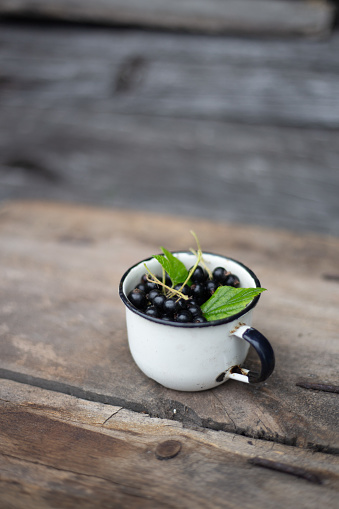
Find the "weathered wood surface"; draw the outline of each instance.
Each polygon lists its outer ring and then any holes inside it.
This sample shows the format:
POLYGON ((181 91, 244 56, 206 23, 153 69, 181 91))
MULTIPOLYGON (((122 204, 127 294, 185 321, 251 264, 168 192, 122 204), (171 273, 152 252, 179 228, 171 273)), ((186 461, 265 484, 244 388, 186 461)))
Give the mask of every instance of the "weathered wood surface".
MULTIPOLYGON (((0 376, 101 402, 120 406, 159 417, 179 420, 188 425, 224 430, 247 436, 333 453, 338 452, 338 394, 307 390, 295 384, 300 380, 338 385, 338 307, 339 301, 338 270, 339 240, 326 237, 299 235, 265 229, 154 215, 137 212, 113 211, 38 203, 9 203, 1 208, 0 238, 1 250, 1 341, 0 376), (266 383, 252 386, 230 381, 216 389, 202 393, 182 393, 166 389, 144 376, 135 366, 128 351, 123 306, 117 294, 118 283, 123 272, 137 261, 159 251, 159 245, 165 245, 170 249, 186 249, 192 244, 189 229, 195 229, 204 249, 236 258, 254 269, 264 287, 268 289, 256 310, 254 325, 269 338, 276 352, 277 364, 275 372, 266 383)), ((257 360, 250 356, 249 363, 253 366, 257 360)))
POLYGON ((332 27, 335 12, 333 4, 324 0, 315 2, 304 0, 225 0, 193 0, 182 2, 178 0, 119 0, 59 0, 0 0, 0 15, 16 15, 32 17, 36 16, 69 21, 111 24, 132 25, 155 28, 196 31, 210 33, 244 33, 286 35, 302 35, 311 36, 328 34, 332 27))
POLYGON ((27 198, 45 198, 157 211, 301 230, 311 230, 339 236, 338 168, 339 150, 338 33, 326 42, 246 40, 92 29, 5 25, 0 29, 0 199, 27 198))
POLYGON ((3 24, 1 28, 1 105, 14 108, 33 105, 40 112, 66 108, 71 118, 72 110, 93 113, 161 115, 220 120, 240 120, 248 122, 334 128, 339 128, 338 56, 339 34, 335 33, 327 41, 283 40, 247 40, 232 38, 192 36, 184 35, 96 29, 38 26, 19 26, 3 24))
POLYGON ((210 430, 184 428, 180 423, 167 420, 153 419, 144 414, 136 414, 118 407, 90 402, 1 379, 0 384, 0 504, 2 509, 30 509, 76 507, 133 507, 204 508, 209 507, 248 508, 268 506, 283 509, 287 507, 336 508, 339 488, 339 462, 336 456, 307 451, 297 448, 210 430), (305 478, 251 465, 256 457, 286 466, 296 473, 299 468, 305 474, 305 478), (159 460, 157 453, 160 445, 170 440, 179 444, 180 452, 171 459, 159 460))

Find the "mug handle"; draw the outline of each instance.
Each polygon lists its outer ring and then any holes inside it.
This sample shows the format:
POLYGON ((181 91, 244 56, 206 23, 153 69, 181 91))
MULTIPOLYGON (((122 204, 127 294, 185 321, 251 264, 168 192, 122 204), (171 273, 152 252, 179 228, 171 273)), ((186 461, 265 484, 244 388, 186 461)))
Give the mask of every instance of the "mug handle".
POLYGON ((260 373, 252 372, 243 368, 238 368, 239 371, 230 372, 228 375, 229 378, 247 383, 256 383, 264 381, 272 374, 275 366, 275 356, 271 345, 265 336, 260 333, 257 329, 247 326, 240 326, 237 330, 233 332, 233 335, 245 340, 253 346, 260 359, 261 367, 260 373))

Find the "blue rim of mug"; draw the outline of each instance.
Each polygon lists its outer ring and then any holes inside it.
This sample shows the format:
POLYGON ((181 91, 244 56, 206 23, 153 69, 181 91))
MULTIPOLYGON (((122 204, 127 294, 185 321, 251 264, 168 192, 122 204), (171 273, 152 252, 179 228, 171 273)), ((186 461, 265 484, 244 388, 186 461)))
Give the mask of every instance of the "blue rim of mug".
MULTIPOLYGON (((223 324, 229 323, 239 318, 247 313, 256 306, 260 298, 261 294, 257 295, 243 310, 229 317, 223 319, 205 322, 203 323, 183 323, 173 322, 149 316, 136 308, 128 299, 123 290, 123 284, 128 275, 133 269, 141 264, 146 263, 153 260, 153 256, 149 257, 149 258, 139 261, 128 269, 123 275, 120 281, 119 288, 119 295, 126 307, 136 314, 145 319, 159 324, 164 325, 182 328, 199 328, 222 325, 223 324)), ((233 262, 246 270, 253 279, 257 288, 261 286, 259 280, 252 270, 242 263, 235 259, 214 253, 204 251, 203 254, 219 257, 233 262)), ((175 251, 171 254, 192 254, 188 251, 175 251)))

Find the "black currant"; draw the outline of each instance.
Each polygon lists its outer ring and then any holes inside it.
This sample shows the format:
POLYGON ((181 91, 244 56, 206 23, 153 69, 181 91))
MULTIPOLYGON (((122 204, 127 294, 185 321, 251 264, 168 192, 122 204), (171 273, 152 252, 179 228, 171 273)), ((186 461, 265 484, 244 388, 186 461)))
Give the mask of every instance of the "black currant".
POLYGON ((149 281, 148 280, 146 284, 147 286, 147 291, 150 292, 151 290, 155 290, 155 289, 159 290, 160 289, 158 284, 154 282, 149 281))
POLYGON ((239 279, 236 275, 232 274, 231 274, 227 276, 226 280, 225 285, 230 286, 237 288, 240 286, 240 282, 239 279))
POLYGON ((147 273, 144 273, 141 278, 140 283, 145 284, 149 281, 148 280, 147 278, 149 277, 147 273))
POLYGON ((148 286, 144 283, 141 283, 137 285, 136 288, 144 292, 145 293, 147 293, 148 292, 147 287, 148 286))
POLYGON ((182 298, 178 300, 175 297, 175 302, 178 310, 179 309, 186 309, 187 307, 187 305, 189 301, 186 301, 188 300, 182 298))
MULTIPOLYGON (((207 277, 207 272, 199 265, 198 265, 191 276, 191 281, 195 283, 200 283, 206 281, 207 277)), ((190 267, 192 268, 188 271, 190 272, 190 270, 194 267, 190 267)))
POLYGON ((162 310, 165 302, 166 300, 166 298, 164 294, 159 294, 153 298, 152 302, 155 307, 160 310, 162 310))
POLYGON ((153 302, 154 298, 155 298, 160 295, 160 291, 157 289, 153 289, 151 290, 150 290, 147 296, 149 301, 152 302, 153 302))
POLYGON ((173 317, 169 315, 165 315, 167 314, 160 316, 161 319, 165 321, 172 321, 173 319, 173 317))
MULTIPOLYGON (((172 282, 169 276, 166 274, 165 280, 165 284, 170 287, 172 286, 172 282)), ((162 278, 158 278, 161 279, 162 282, 162 278)))
POLYGON ((216 290, 220 285, 216 280, 210 280, 205 283, 206 291, 209 297, 214 294, 214 293, 216 290))
POLYGON ((190 311, 193 316, 193 317, 202 316, 202 312, 200 306, 196 305, 194 305, 190 304, 189 306, 188 304, 187 310, 190 311))
POLYGON ((173 316, 176 311, 178 308, 178 307, 174 299, 165 299, 163 306, 163 311, 167 314, 171 316, 173 316))
POLYGON ((196 283, 191 286, 191 295, 194 300, 200 305, 206 301, 208 297, 208 294, 207 294, 205 285, 201 283, 196 283))
POLYGON ((175 318, 176 322, 185 323, 187 323, 192 322, 193 318, 193 315, 189 312, 191 311, 186 310, 182 309, 184 310, 180 310, 175 316, 175 318))
POLYGON ((206 323, 207 321, 205 317, 201 316, 197 316, 193 318, 193 323, 206 323))
POLYGON ((154 318, 158 318, 160 317, 160 313, 158 309, 154 306, 148 306, 145 312, 146 315, 154 318))
POLYGON ((186 283, 182 288, 182 284, 178 283, 180 284, 175 285, 174 288, 175 290, 179 291, 183 294, 189 296, 190 294, 190 288, 186 283))
POLYGON ((222 285, 225 285, 226 283, 226 279, 229 274, 229 273, 225 268, 221 267, 216 267, 218 268, 215 268, 212 275, 213 275, 213 279, 218 282, 222 285))
POLYGON ((143 311, 146 309, 147 305, 147 300, 146 296, 144 292, 137 288, 136 288, 130 292, 127 297, 130 302, 138 309, 143 311))

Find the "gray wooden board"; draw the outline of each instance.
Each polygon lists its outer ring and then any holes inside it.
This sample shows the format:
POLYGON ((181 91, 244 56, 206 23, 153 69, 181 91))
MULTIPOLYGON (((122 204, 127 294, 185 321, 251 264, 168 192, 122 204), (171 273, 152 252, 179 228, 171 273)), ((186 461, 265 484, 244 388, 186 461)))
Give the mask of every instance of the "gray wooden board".
POLYGON ((250 126, 212 121, 116 115, 80 112, 71 117, 67 109, 50 111, 48 115, 29 106, 17 109, 3 106, 0 119, 2 130, 0 138, 0 199, 39 198, 145 210, 157 212, 263 225, 302 231, 306 230, 339 236, 339 173, 338 169, 339 153, 338 132, 264 126, 250 126))
POLYGON ((177 29, 210 33, 232 33, 236 32, 256 34, 302 35, 311 36, 328 34, 332 27, 335 11, 331 3, 324 0, 315 2, 304 0, 191 0, 183 2, 179 0, 122 0, 62 0, 0 0, 0 15, 46 16, 53 19, 111 24, 134 25, 156 28, 177 29))
POLYGON ((338 60, 339 33, 324 41, 286 40, 249 40, 237 38, 209 37, 112 30, 56 27, 25 27, 3 24, 0 31, 1 54, 1 103, 14 108, 30 105, 46 112, 55 108, 68 107, 70 116, 72 111, 79 111, 188 117, 318 127, 339 128, 338 60))
POLYGON ((0 503, 2 509, 35 509, 54 507, 58 509, 81 506, 85 508, 140 507, 202 508, 239 507, 239 499, 243 508, 271 507, 282 509, 287 507, 336 508, 339 486, 339 462, 337 457, 302 449, 205 429, 191 430, 176 422, 154 418, 109 405, 91 402, 9 381, 0 380, 0 434, 1 440, 0 463, 0 503), (306 478, 254 466, 249 462, 258 457, 306 474, 306 478), (177 455, 164 461, 159 461, 157 453, 159 447, 170 440, 179 445, 181 449, 177 455), (316 477, 321 483, 309 482, 316 477))
POLYGON ((338 108, 338 35, 325 42, 287 41, 252 41, 235 39, 94 30, 19 27, 3 24, 0 33, 0 199, 23 198, 47 198, 199 216, 213 219, 242 222, 339 235, 338 108))
MULTIPOLYGON (((147 214, 138 212, 114 211, 48 204, 10 203, 1 208, 1 303, 1 343, 0 376, 78 396, 86 399, 117 405, 159 417, 182 421, 185 425, 219 429, 238 434, 333 453, 338 451, 338 394, 307 390, 295 385, 300 380, 338 385, 338 306, 339 302, 338 267, 339 241, 328 237, 297 235, 272 230, 147 214), (160 244, 172 250, 189 248, 193 242, 189 229, 195 229, 205 250, 224 254, 242 261, 256 272, 263 286, 268 289, 256 310, 254 325, 269 338, 276 352, 277 366, 271 378, 263 384, 248 385, 230 381, 213 390, 199 393, 184 393, 166 389, 144 376, 133 363, 128 349, 123 306, 117 294, 119 280, 124 271, 134 263, 159 251, 160 244)), ((248 362, 251 367, 256 365, 255 356, 251 353, 248 362)))

